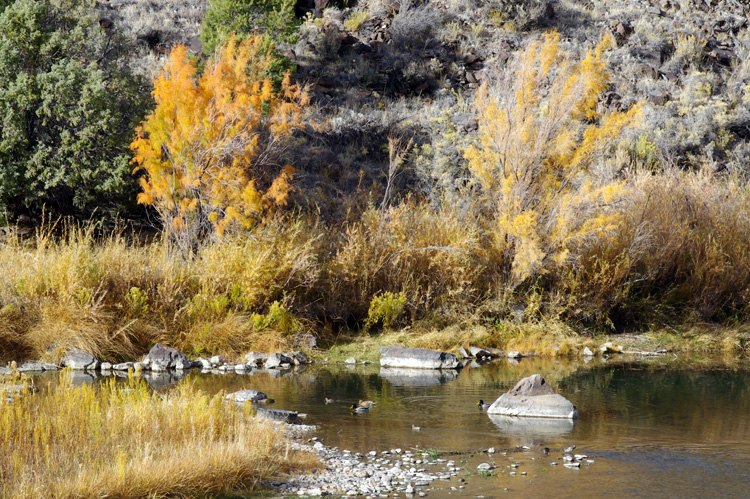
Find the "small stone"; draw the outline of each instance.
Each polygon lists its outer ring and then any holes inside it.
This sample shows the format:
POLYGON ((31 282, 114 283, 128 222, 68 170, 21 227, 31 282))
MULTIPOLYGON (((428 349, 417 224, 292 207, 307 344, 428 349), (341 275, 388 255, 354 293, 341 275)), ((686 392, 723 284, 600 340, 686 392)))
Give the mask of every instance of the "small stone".
POLYGON ((112 369, 112 364, 108 362, 102 362, 100 366, 100 369, 103 371, 108 371, 112 369))
POLYGON ((594 354, 588 346, 584 348, 583 353, 584 356, 589 357, 593 356, 594 354))
POLYGON ((412 485, 410 484, 408 484, 405 490, 405 493, 408 494, 412 494, 414 493, 414 489, 412 485))
POLYGON ((225 363, 226 361, 225 357, 221 355, 215 355, 217 356, 212 356, 209 360, 213 367, 214 366, 219 366, 225 363))
POLYGON ((491 467, 489 463, 482 463, 477 466, 477 468, 478 470, 483 471, 487 471, 491 469, 491 467))
POLYGON ((345 361, 346 364, 356 364, 356 359, 353 357, 349 357, 351 358, 347 358, 345 361))
POLYGON ((507 353, 507 357, 513 359, 517 359, 522 357, 522 355, 520 352, 516 351, 511 351, 507 353))
POLYGON ((515 476, 516 474, 516 472, 514 471, 512 471, 508 474, 511 476, 515 476))
POLYGON ((492 454, 496 453, 495 452, 495 448, 493 447, 492 447, 487 450, 487 453, 492 454))

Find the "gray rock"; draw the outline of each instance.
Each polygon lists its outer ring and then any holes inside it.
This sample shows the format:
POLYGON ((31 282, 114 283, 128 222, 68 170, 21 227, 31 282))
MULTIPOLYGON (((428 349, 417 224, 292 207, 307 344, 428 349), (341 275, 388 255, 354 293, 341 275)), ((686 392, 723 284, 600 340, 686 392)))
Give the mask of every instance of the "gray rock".
POLYGON ((253 352, 248 352, 245 357, 248 364, 255 367, 258 367, 264 364, 267 359, 269 358, 269 354, 265 353, 253 352))
POLYGON ((46 370, 41 363, 31 362, 25 362, 24 364, 17 368, 17 372, 42 372, 46 370))
POLYGON ((164 372, 168 370, 169 370, 169 366, 162 362, 158 360, 152 360, 149 365, 150 365, 151 371, 156 372, 164 372))
POLYGON ((131 368, 133 368, 134 363, 132 362, 124 362, 126 363, 121 363, 113 365, 112 369, 116 371, 126 371, 131 368))
MULTIPOLYGON (((157 363, 165 369, 173 369, 178 361, 182 362, 183 365, 189 362, 185 354, 173 348, 157 342, 151 349, 144 360, 143 365, 153 365, 157 363)), ((154 370, 160 370, 158 368, 154 370)))
POLYGON ((305 353, 300 351, 295 351, 291 356, 292 360, 295 365, 305 365, 309 363, 309 361, 308 357, 305 353))
POLYGON ((274 353, 269 355, 264 365, 265 368, 268 369, 280 368, 282 364, 292 364, 292 359, 285 354, 281 353, 274 353))
POLYGON ((510 416, 537 417, 562 418, 574 419, 578 417, 578 413, 575 407, 571 402, 555 392, 538 373, 534 375, 521 379, 512 390, 500 396, 487 411, 488 414, 496 414, 510 416))
POLYGON ((255 414, 271 419, 283 421, 289 424, 301 424, 300 415, 295 411, 291 411, 276 409, 271 409, 258 407, 255 414))
POLYGON ((185 361, 179 360, 177 360, 174 366, 176 370, 187 370, 192 368, 193 366, 193 362, 189 360, 185 361))
POLYGON ((217 356, 212 356, 209 360, 213 367, 214 366, 220 366, 226 363, 226 360, 224 356, 220 355, 215 355, 217 356))
POLYGON ((196 361, 199 365, 197 366, 202 369, 211 369, 212 367, 211 362, 208 360, 201 357, 196 361))
POLYGON ((491 467, 489 463, 482 463, 477 466, 477 468, 478 470, 483 471, 488 471, 492 468, 491 467))
POLYGON ((594 355, 594 354, 588 346, 586 347, 585 347, 583 351, 583 355, 589 357, 594 355))
POLYGON ((347 364, 356 364, 356 359, 354 357, 350 357, 345 360, 346 365, 347 364))
POLYGON ((463 346, 460 346, 458 350, 458 356, 463 359, 466 359, 471 358, 471 355, 467 352, 463 346))
POLYGON ((112 369, 112 364, 108 362, 102 362, 100 368, 103 371, 108 371, 112 369))
POLYGON ((63 361, 63 364, 73 370, 94 370, 99 366, 99 361, 92 355, 79 349, 75 348, 68 351, 63 361))
POLYGON ((253 402, 269 398, 266 393, 258 391, 248 389, 235 392, 225 395, 225 399, 234 401, 239 403, 243 403, 249 401, 253 401, 253 402))
POLYGON ((486 350, 478 347, 470 346, 470 350, 471 356, 477 359, 489 358, 493 358, 493 354, 486 350))
POLYGON ((387 346, 380 349, 381 358, 379 363, 384 367, 400 367, 426 369, 456 369, 459 365, 458 359, 453 355, 448 353, 417 348, 407 348, 399 346, 387 346))
POLYGON ((522 355, 520 352, 516 351, 511 351, 507 353, 507 357, 510 359, 517 359, 522 357, 522 355))
POLYGON ((238 364, 232 367, 237 373, 244 373, 249 370, 252 369, 246 364, 238 364))

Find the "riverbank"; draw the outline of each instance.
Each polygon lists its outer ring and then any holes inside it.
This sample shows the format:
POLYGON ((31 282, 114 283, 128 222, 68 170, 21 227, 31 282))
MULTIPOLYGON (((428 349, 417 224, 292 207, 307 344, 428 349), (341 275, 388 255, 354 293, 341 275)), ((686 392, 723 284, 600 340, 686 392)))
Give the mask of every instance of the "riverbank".
MULTIPOLYGON (((314 218, 273 219, 250 233, 207 242, 187 256, 162 239, 141 242, 135 235, 117 231, 101 236, 95 226, 46 229, 28 240, 9 232, 0 246, 0 350, 4 361, 29 359, 57 362, 72 348, 79 348, 109 362, 136 361, 159 341, 195 357, 219 355, 238 359, 248 351, 293 350, 299 333, 313 334, 327 357, 344 359, 362 349, 371 360, 379 345, 393 343, 444 350, 473 345, 555 356, 573 355, 606 342, 645 341, 644 350, 745 351, 750 337, 744 318, 746 277, 732 269, 746 266, 743 259, 749 252, 714 250, 716 268, 701 267, 712 279, 697 279, 686 261, 709 250, 700 244, 718 244, 712 234, 692 243, 694 251, 682 254, 683 240, 665 234, 669 261, 682 263, 637 292, 627 282, 640 280, 650 268, 665 270, 665 262, 657 258, 626 269, 602 263, 619 255, 608 250, 587 254, 599 263, 588 268, 585 259, 567 269, 555 267, 530 284, 516 285, 502 279, 502 255, 494 254, 479 221, 462 223, 454 213, 417 205, 405 205, 384 211, 367 211, 361 220, 345 226, 326 226, 314 218), (622 336, 621 331, 645 331, 637 336, 622 336)), ((716 180, 694 179, 695 184, 678 184, 686 196, 697 198, 698 192, 729 187, 716 180)), ((655 183, 647 193, 659 198, 663 194, 655 183)), ((721 245, 733 246, 730 230, 721 245)), ((661 212, 657 221, 666 223, 670 216, 661 212)), ((714 214, 703 221, 711 226, 714 214)))

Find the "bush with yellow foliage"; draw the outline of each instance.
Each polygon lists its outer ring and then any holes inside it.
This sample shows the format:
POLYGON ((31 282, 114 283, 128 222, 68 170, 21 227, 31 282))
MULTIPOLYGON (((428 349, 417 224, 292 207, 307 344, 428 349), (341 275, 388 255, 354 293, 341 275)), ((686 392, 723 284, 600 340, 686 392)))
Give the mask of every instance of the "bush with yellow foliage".
POLYGON ((276 207, 286 205, 294 171, 292 166, 281 166, 284 147, 293 130, 301 124, 301 111, 308 101, 307 93, 285 76, 278 94, 268 78, 263 78, 273 60, 270 50, 262 51, 262 37, 256 36, 239 42, 233 37, 219 50, 215 60, 209 63, 201 76, 196 78, 196 63, 188 57, 186 47, 178 46, 173 49, 165 68, 154 81, 156 107, 139 128, 131 146, 134 156, 135 172, 146 172, 140 180, 142 189, 137 202, 155 207, 161 218, 165 232, 185 252, 190 252, 198 241, 214 233, 220 235, 231 226, 250 228, 276 207))
POLYGON ((529 44, 521 54, 508 84, 491 88, 485 84, 477 94, 476 105, 479 112, 479 143, 466 151, 470 169, 481 188, 483 198, 492 213, 491 232, 498 250, 506 256, 508 282, 511 288, 574 259, 576 246, 606 234, 616 227, 619 218, 611 208, 626 191, 624 183, 591 173, 599 160, 626 126, 633 124, 639 113, 638 105, 625 112, 601 112, 597 107, 600 96, 607 86, 608 74, 605 68, 604 53, 614 42, 608 35, 578 63, 561 48, 559 33, 553 32, 529 44))

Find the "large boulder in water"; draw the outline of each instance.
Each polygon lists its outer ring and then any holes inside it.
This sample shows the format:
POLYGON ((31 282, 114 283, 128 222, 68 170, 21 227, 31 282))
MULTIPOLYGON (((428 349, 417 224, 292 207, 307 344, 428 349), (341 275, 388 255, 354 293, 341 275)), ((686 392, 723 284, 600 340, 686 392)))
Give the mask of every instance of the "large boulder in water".
POLYGON ((453 355, 448 353, 417 348, 407 348, 399 346, 387 346, 380 349, 381 358, 379 363, 384 367, 397 367, 427 369, 455 369, 459 367, 459 360, 453 355))
POLYGON ((144 360, 144 363, 151 366, 152 370, 157 371, 162 371, 166 369, 174 369, 178 363, 182 366, 187 366, 191 364, 186 355, 176 349, 157 342, 151 349, 144 360))
POLYGON ((512 390, 500 396, 487 411, 488 414, 495 414, 511 416, 541 417, 574 419, 578 417, 578 412, 574 405, 568 400, 554 391, 539 374, 534 374, 519 381, 512 390))

